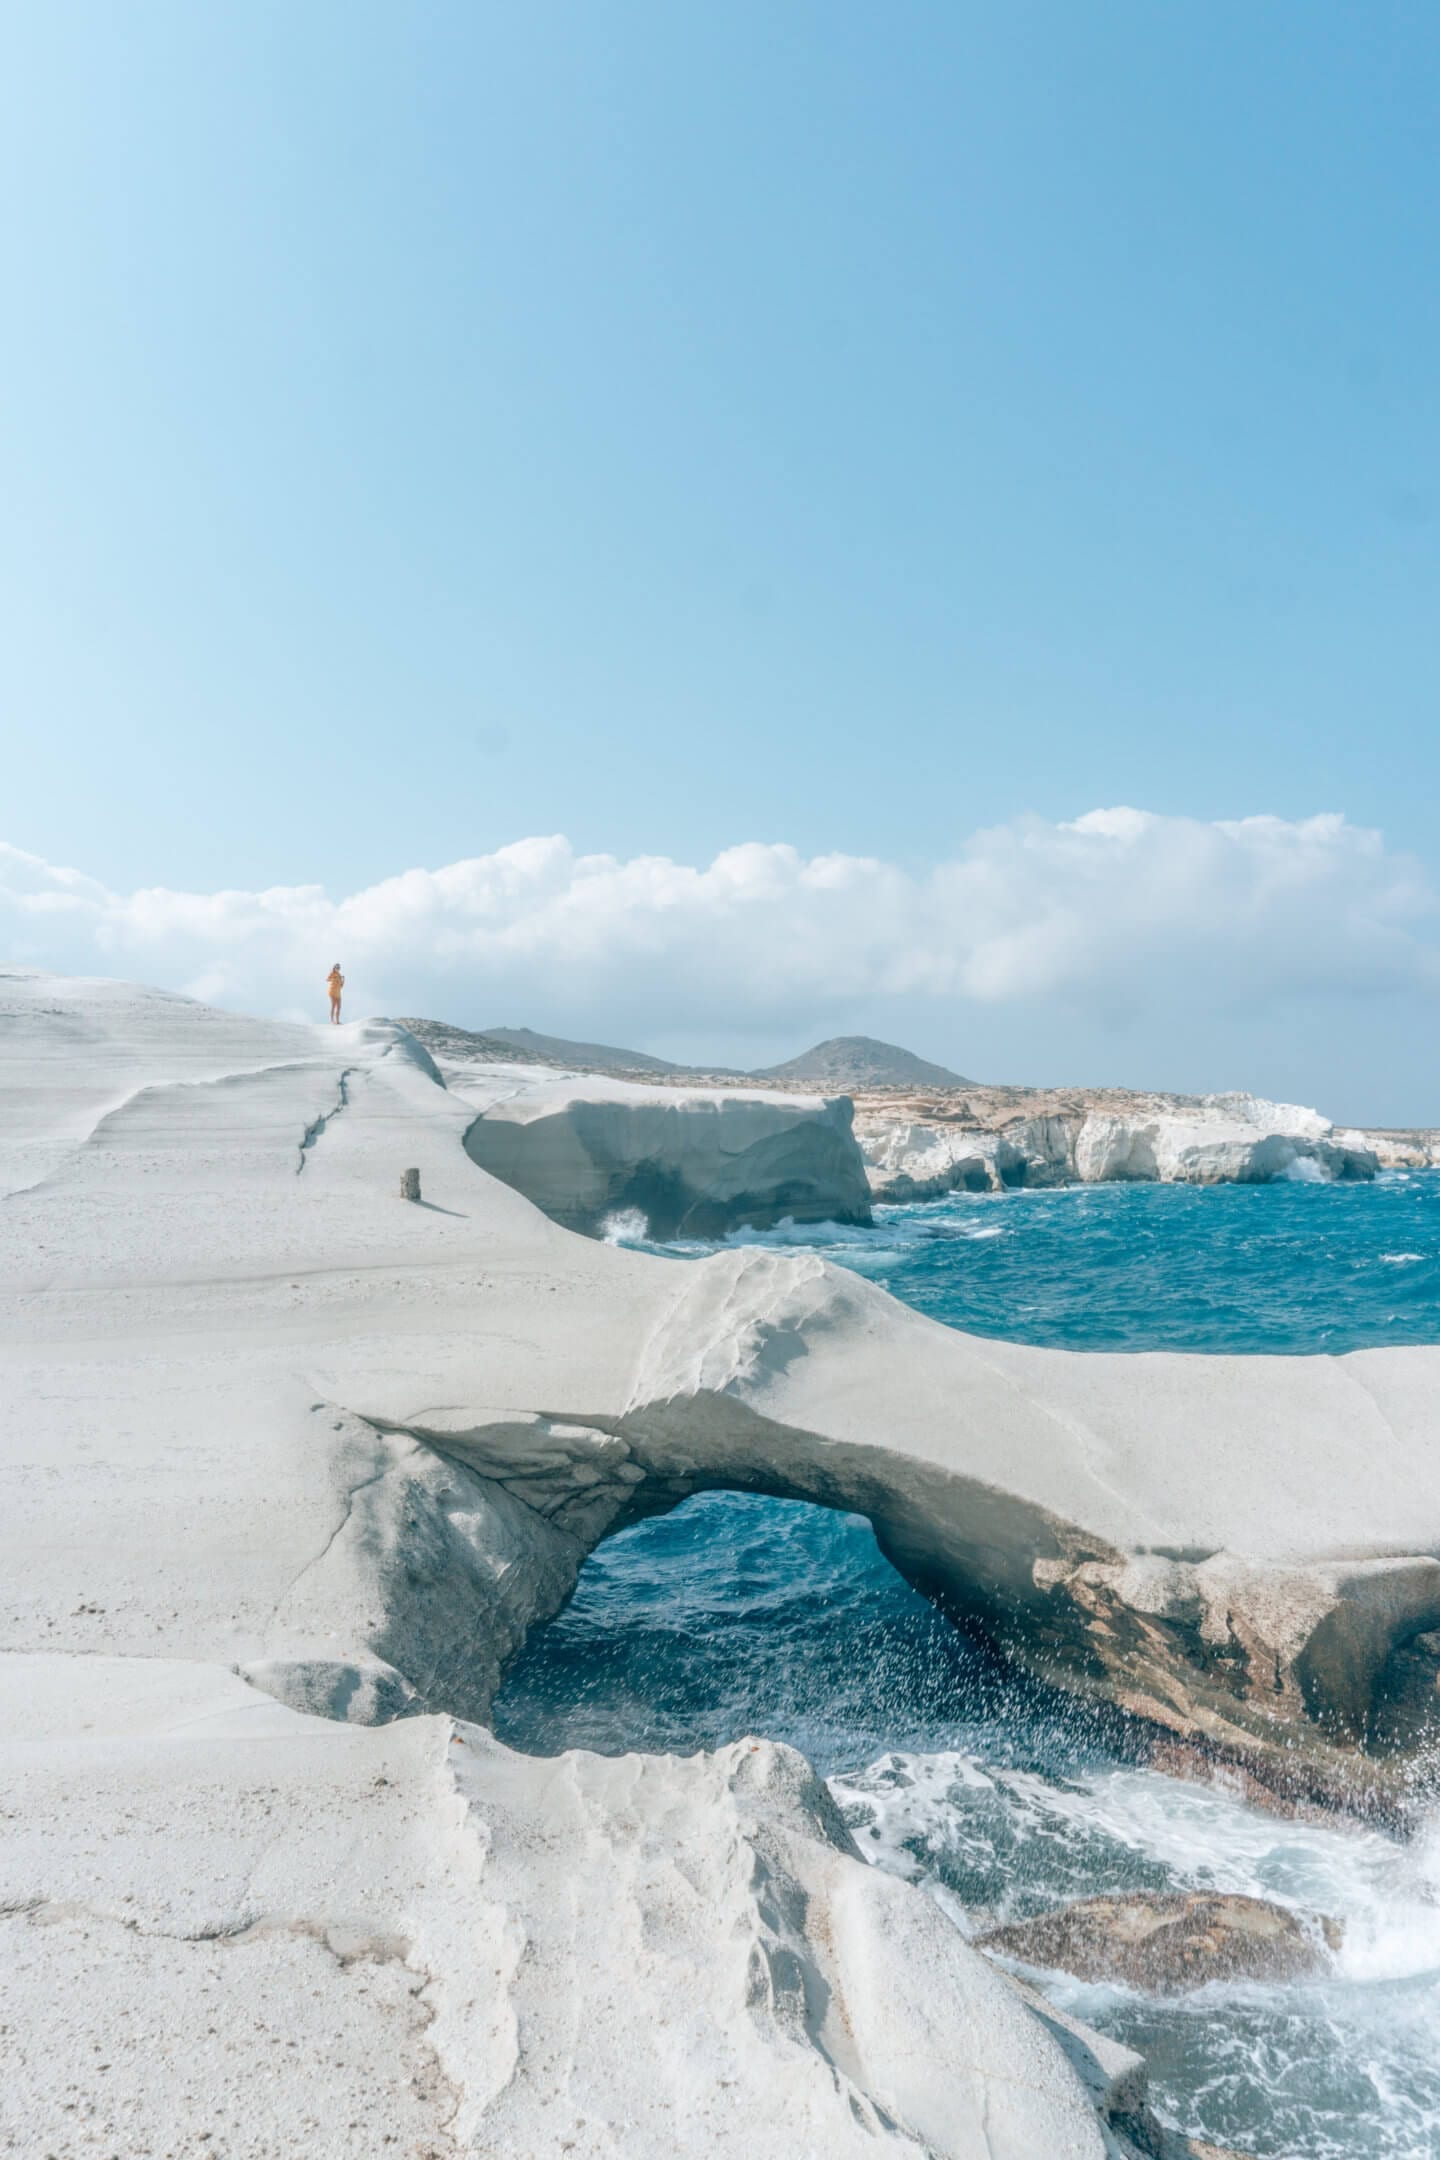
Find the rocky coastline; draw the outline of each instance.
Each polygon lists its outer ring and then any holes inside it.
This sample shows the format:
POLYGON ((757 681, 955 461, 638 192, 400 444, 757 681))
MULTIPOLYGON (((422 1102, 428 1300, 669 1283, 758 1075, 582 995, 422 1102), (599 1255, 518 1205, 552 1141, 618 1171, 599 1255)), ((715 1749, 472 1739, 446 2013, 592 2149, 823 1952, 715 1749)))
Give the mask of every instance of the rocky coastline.
MULTIPOLYGON (((2 979, 6 1398, 0 1680, 5 1690, 4 2011, 22 2064, 4 2101, 15 2151, 72 2150, 73 2114, 94 2149, 330 2154, 761 2155, 1049 2156, 1053 2160, 1199 2152, 1147 2116, 1142 2062, 1045 2011, 974 1949, 921 1891, 864 1865, 802 1759, 761 1741, 690 1759, 514 1756, 485 1729, 499 1675, 528 1630, 557 1611, 598 1540, 701 1489, 733 1485, 865 1513, 900 1572, 1035 1673, 1286 1794, 1403 1817, 1422 1784, 1440 1677, 1440 1497, 1434 1417, 1440 1350, 1375 1351, 1336 1359, 1076 1355, 960 1336, 810 1255, 739 1249, 684 1266, 572 1234, 476 1161, 476 1104, 403 1026, 312 1028, 249 1020, 156 992, 12 972, 2 979)), ((838 1129, 819 1103, 775 1131, 838 1129)))
MULTIPOLYGON (((568 1134, 484 1133, 489 1167, 570 1225, 593 1230, 604 1211, 598 1199, 580 1208, 573 1195, 589 1189, 608 1194, 610 1207, 642 1206, 645 1174, 662 1188, 653 1235, 674 1236, 676 1211, 662 1189, 691 1145, 683 1130, 723 1111, 739 1123, 793 1105, 793 1122, 823 1117, 852 1127, 870 1203, 911 1203, 963 1191, 1113 1182, 1266 1183, 1278 1179, 1367 1180, 1386 1170, 1440 1165, 1440 1129, 1365 1129, 1338 1125, 1317 1110, 1239 1092, 1194 1096, 1115 1088, 850 1083, 843 1094, 817 1092, 815 1081, 788 1076, 790 1067, 755 1076, 614 1063, 638 1055, 510 1032, 475 1035, 441 1023, 407 1023, 434 1054, 451 1084, 498 1126, 569 1118, 568 1134), (567 1200, 537 1159, 558 1144, 566 1155, 567 1200), (611 1134, 602 1130, 601 1103, 615 1104, 611 1134), (622 1105, 635 1130, 623 1132, 622 1105), (586 1063, 586 1051, 610 1063, 586 1063)), ((835 1221, 864 1220, 844 1146, 822 1153, 811 1141, 818 1174, 797 1179, 795 1221, 824 1220, 827 1189, 835 1221)), ((704 1214, 713 1232, 742 1221, 758 1228, 777 1219, 778 1180, 760 1178, 753 1197, 733 1183, 704 1214)), ((821 1056, 836 1045, 791 1063, 830 1079, 879 1066, 879 1058, 821 1056)))

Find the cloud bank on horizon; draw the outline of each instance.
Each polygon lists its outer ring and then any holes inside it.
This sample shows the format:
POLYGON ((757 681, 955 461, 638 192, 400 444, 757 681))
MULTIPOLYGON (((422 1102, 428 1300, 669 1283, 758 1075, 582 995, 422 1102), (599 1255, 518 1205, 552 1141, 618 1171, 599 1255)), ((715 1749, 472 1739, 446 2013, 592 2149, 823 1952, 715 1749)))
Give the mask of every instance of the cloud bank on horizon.
POLYGON ((753 842, 728 848, 703 868, 658 856, 579 855, 563 837, 530 838, 436 870, 413 868, 338 899, 315 885, 199 893, 155 887, 124 893, 0 843, 0 921, 11 960, 63 972, 132 976, 218 1003, 283 1016, 316 1018, 323 975, 339 956, 350 980, 350 1012, 429 1013, 477 1025, 511 1016, 579 1033, 597 1022, 646 1035, 771 1033, 779 1025, 799 1039, 885 1007, 1075 1000, 1128 1020, 1179 981, 1190 999, 1226 1008, 1317 994, 1425 991, 1440 985, 1437 895, 1419 864, 1340 815, 1203 821, 1115 807, 1060 823, 1025 817, 973 832, 949 859, 918 872, 884 860, 835 854, 804 857, 789 845, 753 842))

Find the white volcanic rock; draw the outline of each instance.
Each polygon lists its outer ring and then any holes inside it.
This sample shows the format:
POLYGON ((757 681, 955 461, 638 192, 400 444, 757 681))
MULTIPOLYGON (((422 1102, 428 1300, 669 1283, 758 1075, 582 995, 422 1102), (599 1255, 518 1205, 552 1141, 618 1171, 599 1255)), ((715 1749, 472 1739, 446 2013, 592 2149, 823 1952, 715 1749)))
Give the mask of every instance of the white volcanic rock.
MULTIPOLYGON (((1275 1103, 1246 1094, 1205 1096, 1194 1113, 1173 1112, 1158 1119, 1142 1140, 1154 1154, 1155 1174, 1164 1181, 1196 1183, 1261 1182, 1305 1173, 1324 1178, 1373 1176, 1377 1166, 1372 1150, 1351 1144, 1318 1111, 1302 1106, 1275 1103)), ((1091 1132, 1108 1121, 1088 1117, 1076 1142, 1077 1168, 1082 1179, 1101 1174, 1090 1166, 1104 1160, 1108 1143, 1091 1132)))
MULTIPOLYGON (((374 1710, 400 1701, 484 1716, 501 1662, 536 1617, 556 1609, 590 1545, 620 1522, 708 1483, 779 1489, 867 1512, 911 1578, 983 1613, 1026 1654, 1077 1683, 1103 1649, 1118 1600, 1189 1704, 1245 1730, 1324 1750, 1312 1639, 1338 1600, 1364 1611, 1343 1693, 1348 1724, 1398 1642, 1435 1625, 1440 1518, 1432 1387, 1438 1353, 1407 1349, 1332 1359, 1075 1356, 961 1336, 810 1255, 738 1250, 687 1267, 573 1238, 473 1165, 462 1146, 474 1109, 440 1087, 411 1039, 390 1027, 258 1029, 235 1040, 230 1074, 212 1073, 214 1017, 180 1000, 30 984, 10 998, 11 1075, 30 1069, 28 1147, 46 1116, 62 1131, 62 1166, 5 1204, 11 1320, 5 1356, 27 1419, 11 1436, 0 1541, 9 1645, 207 1657, 254 1670, 299 1706, 374 1710), (57 1009, 112 1035, 124 1081, 87 1134, 56 1075, 51 1033, 57 1009), (1254 1689, 1193 1632, 1228 1600, 1283 1671, 1254 1689), (399 1170, 420 1167, 424 1204, 397 1199, 399 1170)), ((1107 1671, 1106 1686, 1134 1690, 1134 1661, 1107 1671)))
POLYGON ((146 991, 13 976, 0 982, 10 1196, 4 1201, 0 1333, 7 1417, 0 1461, 0 1679, 5 1683, 7 2064, 0 2119, 11 2153, 199 2150, 208 2127, 230 2159, 431 2152, 643 2160, 690 2151, 798 2160, 872 2150, 1024 2159, 1117 2152, 1061 2052, 916 1890, 863 1871, 793 1756, 745 1745, 693 1763, 523 1761, 453 1719, 485 1716, 505 1656, 567 1594, 586 1553, 607 1531, 703 1486, 732 1484, 865 1510, 910 1579, 983 1617, 1033 1666, 1328 1789, 1345 1781, 1392 1664, 1440 1625, 1439 1353, 1415 1349, 1333 1360, 1080 1357, 964 1338, 811 1257, 749 1250, 685 1265, 573 1237, 466 1156, 473 1115, 400 1029, 252 1024, 146 991), (404 1168, 420 1169, 423 1203, 398 1197, 404 1168))
POLYGON ((1368 1135, 1338 1130, 1314 1110, 1237 1093, 1192 1099, 1134 1097, 1113 1108, 1086 1105, 1016 1116, 1010 1110, 986 1124, 973 1090, 960 1117, 940 1115, 938 1103, 927 1120, 901 1114, 879 1097, 865 1102, 856 1123, 873 1196, 880 1201, 922 1200, 953 1189, 994 1190, 1004 1186, 1074 1182, 1151 1181, 1188 1183, 1267 1182, 1286 1177, 1370 1178, 1379 1165, 1368 1135))
POLYGON ((856 1135, 864 1158, 873 1200, 884 1202, 918 1201, 953 1190, 988 1191, 1016 1185, 1068 1182, 1074 1176, 1073 1135, 1067 1122, 1058 1118, 1021 1119, 1003 1129, 988 1129, 969 1123, 928 1122, 894 1118, 884 1107, 868 1109, 856 1118, 856 1135))
POLYGON ((160 1660, 30 1657, 2 1661, 0 1771, 8 1833, 0 1852, 0 2014, 7 2036, 0 2144, 13 2155, 213 2151, 232 2160, 353 2160, 381 2152, 671 2160, 677 2155, 976 2160, 991 2155, 1101 2160, 1109 2144, 1085 2088, 1042 2023, 925 1896, 859 1860, 821 1784, 790 1750, 744 1741, 711 1757, 531 1760, 506 1751, 479 1727, 426 1716, 370 1730, 299 1716, 215 1667, 160 1660))
POLYGON ((1337 1139, 1346 1145, 1373 1152, 1381 1169, 1422 1169, 1440 1167, 1440 1129, 1383 1129, 1369 1130, 1347 1129, 1337 1133, 1337 1139))
POLYGON ((684 1266, 575 1239, 472 1164, 462 1144, 474 1117, 401 1030, 261 1027, 234 1040, 231 1073, 213 1074, 213 1016, 180 1000, 12 984, 9 1070, 29 1104, 26 1149, 49 1117, 64 1159, 48 1178, 6 1201, 9 1387, 27 1413, 10 1435, 0 1536, 7 1646, 212 1658, 251 1672, 296 1706, 370 1716, 404 1705, 486 1715, 501 1663, 535 1619, 557 1609, 588 1549, 611 1528, 708 1484, 779 1490, 866 1512, 910 1578, 981 1615, 1041 1670, 1145 1704, 1168 1723, 1321 1763, 1332 1759, 1331 1727, 1354 1736, 1393 1652, 1440 1622, 1440 1474, 1433 1444, 1435 1351, 1399 1350, 1332 1359, 1075 1356, 961 1336, 811 1256, 747 1250, 684 1266), (54 1070, 55 1012, 114 1037, 118 1084, 88 1134, 54 1070), (1233 1621, 1251 1648, 1216 1660, 1206 1634, 1233 1621), (423 1205, 396 1197, 406 1166, 421 1169, 423 1205))
POLYGON ((482 1112, 465 1137, 472 1158, 567 1227, 594 1234, 613 1216, 638 1215, 653 1237, 714 1237, 740 1225, 766 1227, 780 1220, 868 1222, 870 1198, 864 1163, 853 1136, 851 1102, 770 1091, 646 1085, 598 1075, 535 1075, 527 1085, 505 1069, 506 1093, 494 1101, 493 1074, 469 1065, 446 1067, 456 1093, 480 1103, 482 1112))

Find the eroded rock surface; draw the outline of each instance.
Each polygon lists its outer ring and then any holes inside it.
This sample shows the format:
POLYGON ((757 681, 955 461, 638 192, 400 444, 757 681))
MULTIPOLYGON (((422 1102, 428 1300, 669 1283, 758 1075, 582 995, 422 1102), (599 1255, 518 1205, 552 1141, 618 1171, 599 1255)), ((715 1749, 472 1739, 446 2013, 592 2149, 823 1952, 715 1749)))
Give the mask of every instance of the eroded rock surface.
POLYGON ((483 1110, 466 1133, 465 1146, 478 1165, 513 1187, 566 1227, 593 1235, 613 1220, 631 1217, 654 1238, 714 1238, 742 1225, 763 1229, 779 1221, 868 1223, 870 1192, 848 1099, 651 1089, 618 1080, 603 1083, 577 1077, 535 1084, 483 1110))
POLYGON ((1198 1096, 1128 1089, 997 1085, 972 1081, 869 1038, 839 1038, 783 1065, 753 1073, 678 1067, 643 1054, 509 1030, 478 1034, 433 1021, 409 1022, 436 1056, 462 1073, 493 1065, 530 1064, 542 1085, 546 1067, 573 1075, 599 1071, 646 1082, 658 1099, 753 1091, 755 1083, 794 1095, 808 1087, 851 1096, 873 1196, 877 1201, 912 1202, 958 1189, 979 1191, 1074 1182, 1270 1182, 1278 1178, 1367 1180, 1381 1169, 1440 1165, 1440 1130, 1360 1129, 1337 1125, 1319 1111, 1238 1091, 1198 1096))
POLYGON ((1366 1134, 1338 1130, 1317 1111, 1237 1093, 1194 1098, 1132 1094, 1124 1091, 970 1089, 926 1096, 875 1093, 859 1096, 856 1127, 876 1201, 914 1201, 952 1190, 997 1190, 1014 1186, 1104 1182, 1253 1183, 1283 1178, 1368 1179, 1375 1175, 1381 1158, 1366 1134))
POLYGON ((1 2151, 17 2155, 212 2151, 232 2160, 364 2160, 388 2152, 434 2160, 512 2153, 540 2160, 876 2160, 1101 2160, 1114 2151, 1103 2112, 1045 2025, 922 1893, 859 1861, 822 1785, 791 1750, 749 1741, 697 1758, 523 1758, 474 1725, 426 1716, 369 1729, 299 1716, 215 1667, 168 1660, 36 1657, 0 1660, 0 1895, 1 2151))
POLYGON ((1116 1983, 1155 1994, 1175 1994, 1216 1982, 1248 1980, 1281 1983, 1315 1977, 1330 1969, 1330 1953, 1339 1947, 1340 1929, 1324 1917, 1304 1917, 1276 1904, 1246 1896, 1200 1892, 1170 1896, 1138 1892, 1082 1900, 1056 1911, 990 1930, 979 1938, 981 1947, 1034 1968, 1060 1970, 1086 1980, 1116 1983))

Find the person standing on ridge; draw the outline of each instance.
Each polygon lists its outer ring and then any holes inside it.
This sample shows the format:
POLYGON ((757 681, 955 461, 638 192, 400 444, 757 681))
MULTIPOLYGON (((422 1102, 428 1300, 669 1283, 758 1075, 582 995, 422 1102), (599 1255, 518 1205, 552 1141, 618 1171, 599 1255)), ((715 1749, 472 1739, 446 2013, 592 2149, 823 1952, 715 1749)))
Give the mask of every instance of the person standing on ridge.
POLYGON ((339 962, 335 962, 328 978, 328 986, 330 1002, 330 1024, 339 1024, 341 1015, 341 1003, 344 981, 339 962))

